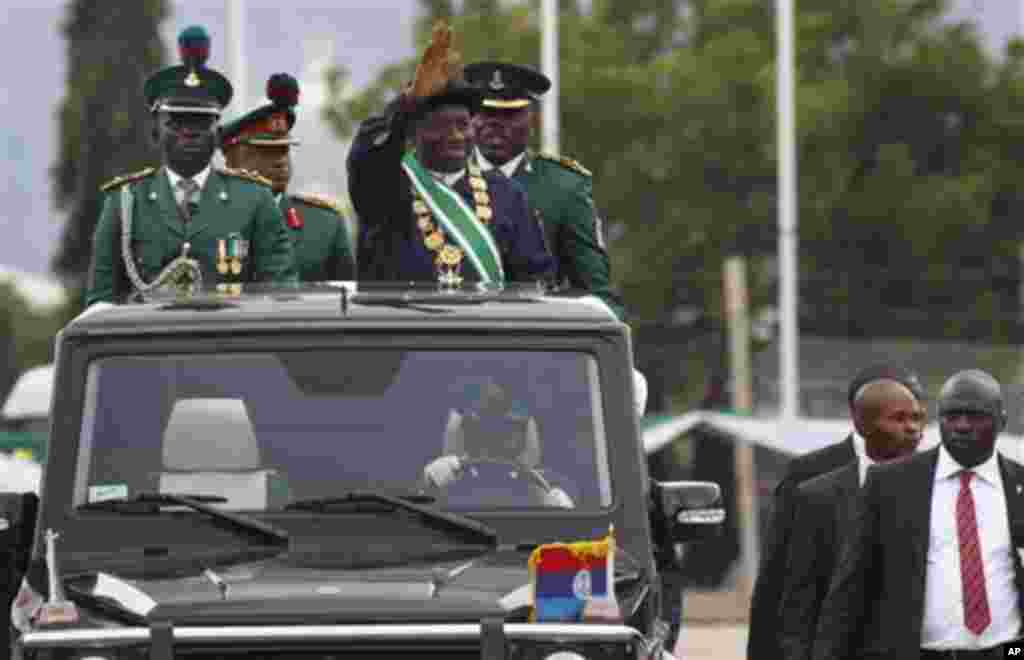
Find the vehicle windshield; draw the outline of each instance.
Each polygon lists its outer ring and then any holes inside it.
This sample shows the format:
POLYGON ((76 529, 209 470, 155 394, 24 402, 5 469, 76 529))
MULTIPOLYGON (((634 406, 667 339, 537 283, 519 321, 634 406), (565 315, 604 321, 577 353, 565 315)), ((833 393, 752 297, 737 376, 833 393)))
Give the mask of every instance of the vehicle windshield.
POLYGON ((293 351, 101 357, 89 365, 74 495, 76 505, 150 492, 224 497, 215 507, 243 511, 288 511, 290 515, 309 515, 291 503, 341 496, 354 491, 371 491, 402 497, 417 496, 436 508, 471 511, 549 507, 592 510, 609 507, 612 497, 596 360, 587 352, 516 350, 411 350, 356 348, 293 351))

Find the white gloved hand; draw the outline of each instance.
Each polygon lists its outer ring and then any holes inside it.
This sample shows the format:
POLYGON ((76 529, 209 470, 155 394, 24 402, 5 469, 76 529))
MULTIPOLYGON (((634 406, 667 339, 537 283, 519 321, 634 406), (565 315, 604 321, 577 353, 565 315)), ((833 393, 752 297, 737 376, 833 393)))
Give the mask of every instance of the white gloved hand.
POLYGON ((634 368, 633 372, 634 394, 635 398, 634 402, 635 408, 637 412, 637 416, 642 418, 645 414, 648 395, 648 385, 645 376, 638 370, 634 368))
POLYGON ((562 489, 555 487, 548 492, 545 497, 545 504, 549 506, 569 509, 574 508, 574 504, 570 497, 562 489))
POLYGON ((451 455, 439 457, 424 467, 424 476, 427 481, 438 487, 444 487, 456 479, 458 473, 461 469, 461 462, 457 456, 451 455))

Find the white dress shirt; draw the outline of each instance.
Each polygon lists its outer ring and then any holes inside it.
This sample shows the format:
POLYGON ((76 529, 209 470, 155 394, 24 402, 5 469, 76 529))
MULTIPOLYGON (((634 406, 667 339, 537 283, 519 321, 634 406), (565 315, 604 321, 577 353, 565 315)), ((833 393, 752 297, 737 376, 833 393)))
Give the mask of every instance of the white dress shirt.
MULTIPOLYGON (((185 178, 165 166, 165 171, 177 204, 181 206, 184 201, 183 196, 183 192, 178 186, 178 182, 185 178)), ((208 165, 203 170, 191 178, 198 186, 200 194, 211 171, 212 166, 208 165)))
POLYGON ((866 440, 854 429, 852 435, 853 446, 858 464, 859 483, 862 487, 866 479, 866 474, 869 467, 877 463, 866 454, 866 440))
POLYGON ((449 187, 454 188, 455 185, 464 175, 467 169, 463 168, 456 172, 448 173, 429 170, 428 171, 435 179, 444 183, 449 187))
MULTIPOLYGON (((523 152, 508 161, 498 168, 504 173, 506 177, 511 178, 514 174, 522 161, 525 157, 527 153, 523 152)), ((475 152, 478 163, 483 171, 488 171, 496 168, 476 147, 475 152)))
POLYGON ((959 541, 956 522, 956 504, 960 489, 960 473, 963 469, 944 448, 940 445, 931 504, 930 532, 926 563, 924 607, 920 647, 930 649, 984 649, 1018 638, 1021 628, 1021 617, 1018 605, 1012 544, 1009 527, 1005 493, 996 455, 974 468, 975 475, 969 483, 974 502, 991 622, 979 636, 967 629, 964 620, 959 541))

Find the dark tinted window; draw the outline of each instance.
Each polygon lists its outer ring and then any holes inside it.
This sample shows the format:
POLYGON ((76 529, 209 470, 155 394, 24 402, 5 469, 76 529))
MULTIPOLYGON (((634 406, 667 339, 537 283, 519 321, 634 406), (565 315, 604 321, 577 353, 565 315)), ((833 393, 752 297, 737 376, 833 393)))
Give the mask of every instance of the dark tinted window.
POLYGON ((438 496, 440 505, 468 510, 543 505, 528 496, 527 482, 563 489, 576 509, 608 506, 611 497, 596 364, 592 356, 581 352, 348 350, 102 358, 90 366, 75 497, 77 503, 147 490, 219 494, 229 498, 228 509, 275 509, 297 499, 330 496, 359 488, 401 493, 421 490, 424 465, 445 454, 500 457, 509 464, 484 462, 438 496))

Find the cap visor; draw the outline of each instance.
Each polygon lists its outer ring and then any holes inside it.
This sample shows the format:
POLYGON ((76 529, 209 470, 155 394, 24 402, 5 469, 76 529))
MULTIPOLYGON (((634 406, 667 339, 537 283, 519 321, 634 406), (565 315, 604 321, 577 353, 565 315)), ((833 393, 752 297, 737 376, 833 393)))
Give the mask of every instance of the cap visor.
POLYGON ((300 143, 297 139, 289 138, 243 138, 240 143, 256 146, 278 146, 299 145, 300 143))
POLYGON ((531 99, 513 99, 509 100, 503 99, 486 99, 482 102, 482 106, 487 108, 504 109, 519 109, 527 107, 531 104, 531 99))
POLYGON ((220 116, 221 112, 218 108, 206 105, 156 104, 153 108, 153 112, 183 113, 202 114, 207 114, 220 116))

